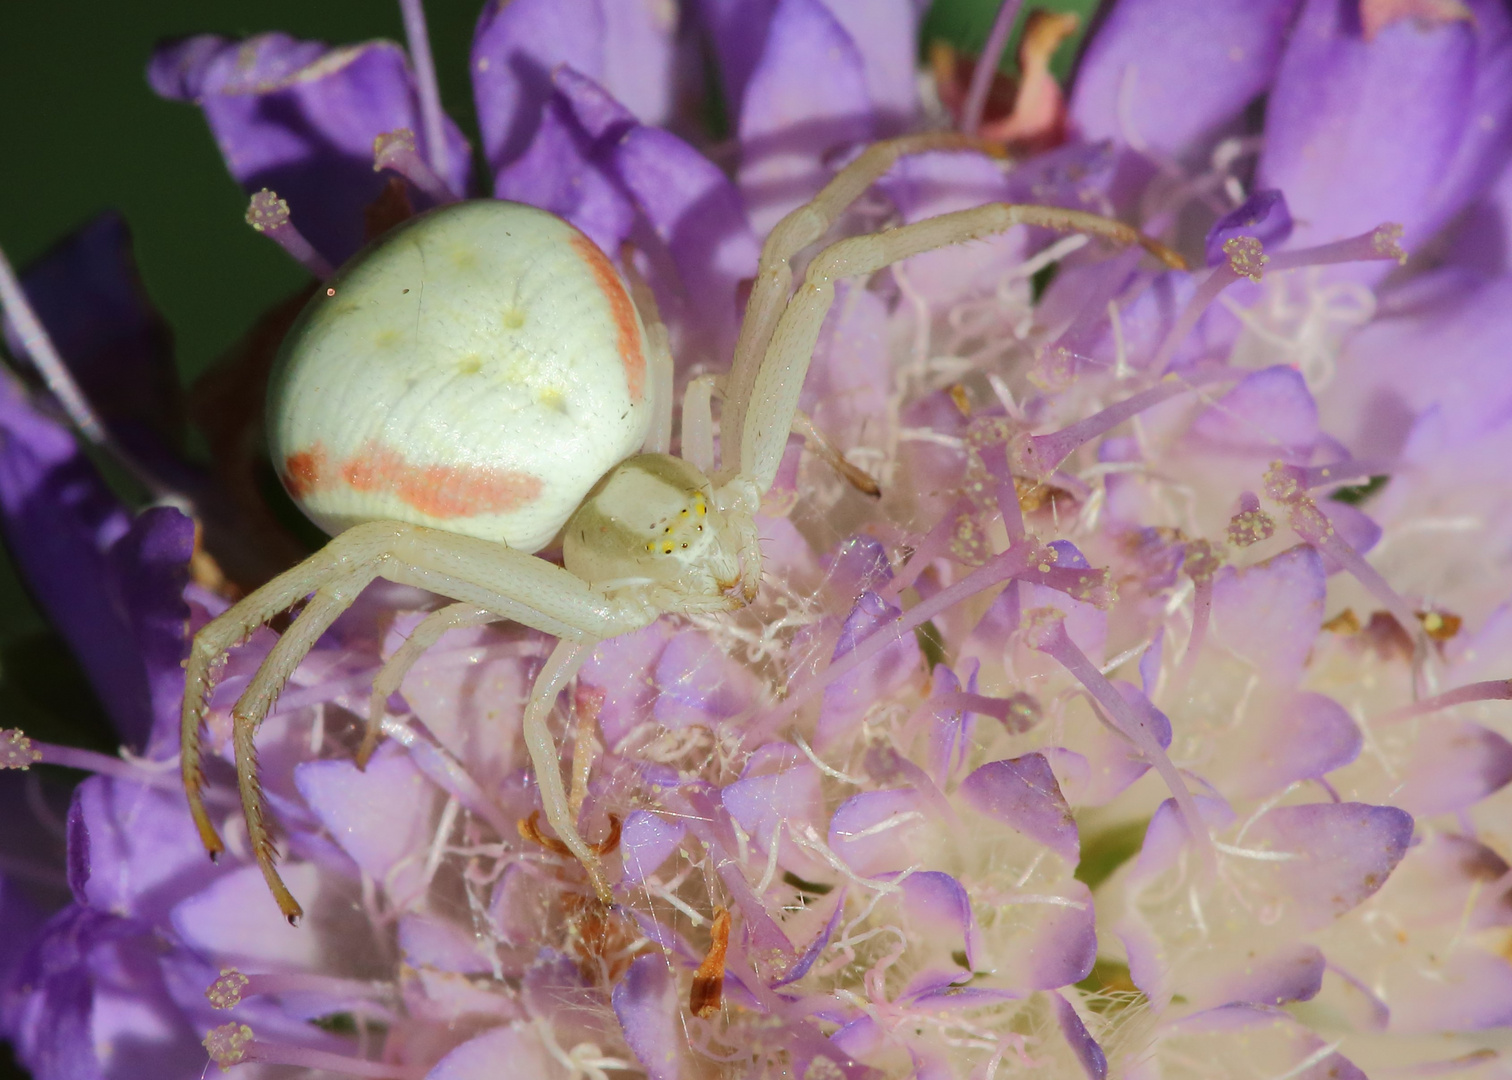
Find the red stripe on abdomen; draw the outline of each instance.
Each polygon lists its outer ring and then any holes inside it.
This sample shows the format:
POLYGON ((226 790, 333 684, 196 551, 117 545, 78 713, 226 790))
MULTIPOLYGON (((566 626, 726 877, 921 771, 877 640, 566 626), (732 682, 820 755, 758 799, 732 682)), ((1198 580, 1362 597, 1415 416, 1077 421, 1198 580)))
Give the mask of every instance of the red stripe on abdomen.
POLYGON ((569 241, 573 249, 587 264, 608 304, 616 332, 616 347, 624 367, 631 401, 636 405, 643 400, 645 383, 645 363, 634 305, 613 265, 593 241, 581 233, 576 233, 569 241))
POLYGON ((341 475, 357 492, 393 495, 407 505, 433 518, 446 519, 513 512, 538 498, 543 486, 541 478, 521 471, 484 466, 412 464, 397 451, 374 440, 367 443, 359 454, 341 464, 341 475))

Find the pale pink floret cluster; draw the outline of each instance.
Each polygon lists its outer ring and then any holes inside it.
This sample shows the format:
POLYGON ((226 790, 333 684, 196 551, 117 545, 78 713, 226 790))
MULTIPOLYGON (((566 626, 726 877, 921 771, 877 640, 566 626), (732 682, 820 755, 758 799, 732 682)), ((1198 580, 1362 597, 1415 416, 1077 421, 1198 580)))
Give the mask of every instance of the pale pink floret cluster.
MULTIPOLYGON (((585 837, 619 837, 607 859, 619 904, 604 911, 575 863, 520 831, 538 805, 518 731, 520 708, 550 641, 514 628, 453 632, 417 664, 392 704, 391 736, 364 774, 346 758, 371 671, 419 619, 353 615, 345 646, 317 651, 262 734, 270 793, 292 830, 285 876, 311 913, 310 928, 290 939, 250 862, 176 919, 188 941, 222 956, 234 909, 242 970, 307 972, 221 977, 211 1000, 308 991, 314 1012, 346 1014, 392 1074, 460 1079, 502 1054, 528 1055, 546 1075, 650 1074, 839 1075, 866 1066, 899 1076, 928 1063, 944 1075, 1170 1075, 1243 1044, 1252 1064, 1336 1076, 1411 1048, 1411 1032, 1475 1025, 1444 983, 1500 980, 1505 865, 1457 826, 1469 814, 1495 827, 1494 767, 1480 789, 1463 783, 1499 737, 1474 722, 1483 706, 1381 721, 1413 698, 1413 682, 1457 686, 1485 664, 1482 642, 1406 629, 1380 612, 1408 604, 1373 578, 1350 576, 1368 518, 1317 485, 1329 453, 1304 379, 1245 340, 1152 377, 1160 337, 1097 318, 1080 351, 1058 360, 1046 320, 1064 290, 1106 265, 1100 256, 1073 256, 1038 306, 1010 237, 998 286, 931 295, 905 267, 893 286, 917 302, 889 308, 877 291, 851 291, 831 317, 809 392, 813 411, 883 483, 879 502, 858 493, 795 444, 762 523, 767 573, 758 603, 738 616, 661 623, 601 645, 554 721, 585 837), (688 1003, 719 907, 733 913, 720 1008, 697 1016, 688 1003)), ((215 1036, 218 1060, 307 1060, 232 1026, 215 1036)), ((228 705, 270 639, 237 654, 216 703, 228 705)), ((1436 611, 1473 610, 1475 598, 1438 595, 1436 611)), ((1139 285, 1124 303, 1138 326, 1139 285)))

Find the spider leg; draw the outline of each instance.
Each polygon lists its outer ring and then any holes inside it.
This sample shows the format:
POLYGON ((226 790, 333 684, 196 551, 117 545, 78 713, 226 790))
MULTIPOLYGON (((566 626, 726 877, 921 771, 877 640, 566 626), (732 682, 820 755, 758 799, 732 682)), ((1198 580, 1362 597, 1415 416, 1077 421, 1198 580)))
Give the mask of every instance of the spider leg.
POLYGON ((593 643, 647 625, 660 611, 642 596, 607 596, 562 568, 537 557, 489 541, 398 522, 373 522, 353 527, 332 540, 325 549, 242 600, 202 630, 191 647, 181 725, 184 785, 201 838, 213 856, 224 847, 203 806, 200 731, 216 662, 261 624, 313 590, 314 596, 274 648, 233 709, 233 741, 243 805, 254 854, 285 916, 296 919, 301 909, 276 874, 257 779, 254 735, 287 679, 315 641, 374 577, 425 588, 491 614, 494 620, 512 619, 565 640, 558 650, 575 663, 549 664, 531 697, 540 712, 530 722, 537 737, 530 751, 545 793, 554 777, 557 797, 544 796, 546 814, 570 848, 588 865, 601 897, 609 894, 596 862, 567 815, 558 758, 544 722, 552 700, 593 643))
POLYGON ((318 639, 376 575, 373 569, 363 568, 322 585, 275 646, 233 708, 233 743, 240 794, 251 850, 285 918, 294 925, 303 913, 299 904, 284 885, 275 868, 276 854, 268 831, 263 804, 254 739, 257 730, 292 673, 318 639))
POLYGON ((186 666, 184 698, 181 713, 181 774, 193 818, 205 849, 215 858, 225 848, 203 805, 202 725, 217 672, 229 650, 271 619, 343 572, 356 541, 361 542, 362 527, 337 537, 320 552, 268 582, 202 628, 193 641, 186 666))
POLYGON ((935 217, 876 233, 840 240, 821 251, 809 265, 805 279, 781 315, 753 384, 738 457, 744 472, 740 482, 753 484, 758 492, 765 492, 773 482, 797 407, 799 395, 823 321, 833 301, 837 279, 866 276, 893 263, 924 252, 1001 233, 1017 225, 1030 225, 1062 232, 1082 232, 1101 236, 1121 245, 1139 244, 1170 267, 1184 267, 1180 257, 1125 223, 1084 212, 1044 206, 992 203, 935 217))
POLYGON ((671 440, 674 370, 667 328, 661 318, 654 294, 634 263, 634 247, 627 242, 621 246, 620 259, 625 279, 646 331, 647 353, 648 395, 652 405, 652 418, 643 451, 654 453, 669 453, 671 440))
POLYGON ((359 769, 365 768, 381 736, 381 727, 387 698, 399 688, 411 667, 441 636, 451 629, 481 625, 499 621, 499 616, 485 608, 462 603, 449 605, 428 614, 384 663, 374 680, 369 701, 368 720, 363 740, 356 755, 356 763, 359 769))
POLYGON ((714 473, 714 450, 711 399, 718 379, 712 375, 701 375, 689 381, 684 391, 681 433, 681 456, 708 476, 714 473))
MULTIPOLYGON (((712 375, 702 375, 690 381, 685 389, 682 418, 682 456, 708 475, 712 474, 714 457, 711 400, 713 396, 724 397, 723 379, 712 375)), ((845 459, 844 455, 803 411, 795 411, 791 431, 804 439, 810 450, 816 454, 842 478, 864 494, 875 497, 880 495, 880 488, 872 477, 845 459)))
POLYGON ((903 136, 875 143, 837 173, 811 201, 791 211, 771 230, 764 243, 734 354, 722 420, 723 463, 718 484, 746 468, 747 460, 736 452, 743 446, 742 430, 759 369, 791 291, 792 277, 790 262, 801 250, 820 239, 847 208, 902 157, 935 151, 976 151, 998 157, 1004 156, 1001 146, 976 137, 952 132, 933 132, 903 136))
POLYGON ((613 902, 612 893, 605 878, 597 851, 583 840, 577 829, 562 775, 560 756, 546 722, 560 692, 577 672, 597 643, 593 641, 572 641, 564 639, 558 642, 536 680, 524 716, 522 734, 534 766, 545 816, 563 842, 586 869, 595 891, 605 905, 613 902))

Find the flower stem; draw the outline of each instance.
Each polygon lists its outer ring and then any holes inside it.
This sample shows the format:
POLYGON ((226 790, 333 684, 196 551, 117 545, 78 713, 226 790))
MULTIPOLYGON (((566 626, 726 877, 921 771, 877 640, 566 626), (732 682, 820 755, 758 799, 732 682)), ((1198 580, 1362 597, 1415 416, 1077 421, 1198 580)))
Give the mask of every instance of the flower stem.
POLYGON ((1500 679, 1468 684, 1387 712, 1376 721, 1382 724, 1391 724, 1463 704, 1485 701, 1512 700, 1512 680, 1500 679))
POLYGON ((1063 616, 1056 611, 1053 618, 1043 620, 1031 632, 1032 645, 1057 661, 1086 688, 1093 698, 1107 713, 1120 732, 1134 744, 1166 783, 1174 798, 1199 857, 1210 876, 1216 872, 1216 855, 1212 840, 1200 815, 1196 802, 1177 769, 1140 713, 1097 668, 1071 639, 1065 629, 1063 616))
POLYGON ((449 162, 444 120, 422 0, 399 0, 411 58, 415 71, 426 153, 430 166, 439 177, 444 178, 447 174, 449 162))
POLYGON ((963 133, 976 134, 981 125, 987 97, 1021 7, 1023 0, 1002 0, 986 41, 974 67, 967 97, 960 117, 960 129, 963 133))

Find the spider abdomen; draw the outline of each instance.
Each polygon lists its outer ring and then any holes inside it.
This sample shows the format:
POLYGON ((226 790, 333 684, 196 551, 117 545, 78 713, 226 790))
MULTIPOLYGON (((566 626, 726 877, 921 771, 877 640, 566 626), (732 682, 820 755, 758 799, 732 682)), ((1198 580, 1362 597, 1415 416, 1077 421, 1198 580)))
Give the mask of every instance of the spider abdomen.
POLYGON ((285 340, 269 391, 269 442, 275 465, 289 493, 311 519, 332 534, 366 520, 400 520, 493 540, 530 553, 546 546, 600 477, 643 444, 650 419, 643 327, 619 275, 594 243, 568 223, 542 210, 498 200, 449 205, 405 223, 351 260, 318 291, 285 340))

